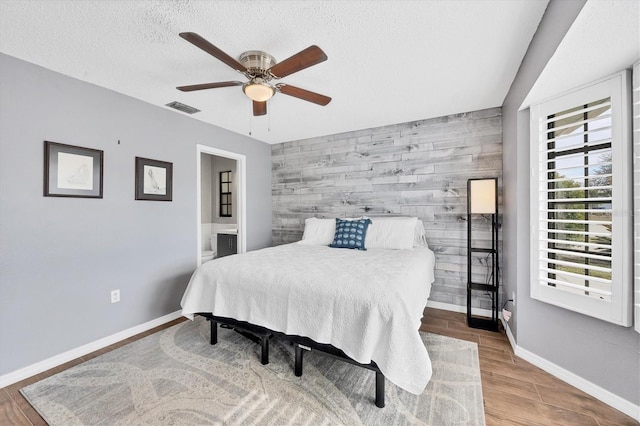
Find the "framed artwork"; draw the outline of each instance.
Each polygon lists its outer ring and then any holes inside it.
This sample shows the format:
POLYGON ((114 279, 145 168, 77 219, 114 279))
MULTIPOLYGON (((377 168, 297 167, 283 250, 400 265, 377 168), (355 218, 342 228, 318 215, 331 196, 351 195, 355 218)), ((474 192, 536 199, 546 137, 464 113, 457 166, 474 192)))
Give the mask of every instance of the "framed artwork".
POLYGON ((99 150, 47 141, 44 141, 44 196, 92 198, 103 198, 103 151, 99 150))
POLYGON ((144 158, 135 157, 135 200, 172 201, 172 163, 144 158))

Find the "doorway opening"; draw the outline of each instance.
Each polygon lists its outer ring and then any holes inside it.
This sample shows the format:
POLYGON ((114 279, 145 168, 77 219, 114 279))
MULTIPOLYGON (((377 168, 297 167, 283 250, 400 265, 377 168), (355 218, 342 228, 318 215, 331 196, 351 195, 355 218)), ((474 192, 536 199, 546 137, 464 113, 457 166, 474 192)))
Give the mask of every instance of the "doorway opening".
POLYGON ((197 145, 197 265, 201 264, 212 259, 246 251, 246 156, 202 145, 197 145))

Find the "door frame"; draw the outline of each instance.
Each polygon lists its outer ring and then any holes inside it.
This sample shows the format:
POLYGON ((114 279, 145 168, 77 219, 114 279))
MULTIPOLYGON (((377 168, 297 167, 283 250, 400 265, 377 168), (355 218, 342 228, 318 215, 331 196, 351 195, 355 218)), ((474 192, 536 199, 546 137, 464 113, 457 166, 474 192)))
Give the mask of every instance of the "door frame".
POLYGON ((237 249, 238 253, 244 253, 246 249, 246 156, 244 155, 207 146, 198 144, 196 145, 197 165, 196 177, 197 197, 197 236, 196 240, 197 244, 197 265, 201 265, 202 261, 202 256, 201 249, 202 245, 201 228, 202 218, 201 209, 202 205, 201 194, 201 162, 202 154, 207 154, 231 159, 236 161, 236 172, 238 183, 237 188, 238 192, 237 197, 237 227, 238 231, 237 240, 237 249))

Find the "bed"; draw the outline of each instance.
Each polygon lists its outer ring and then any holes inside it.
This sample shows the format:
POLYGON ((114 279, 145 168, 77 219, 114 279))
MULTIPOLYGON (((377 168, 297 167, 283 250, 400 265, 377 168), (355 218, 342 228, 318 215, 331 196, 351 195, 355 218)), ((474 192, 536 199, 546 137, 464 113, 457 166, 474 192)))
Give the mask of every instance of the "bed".
MULTIPOLYGON (((227 324, 257 338, 263 345, 263 364, 269 338, 276 335, 291 340, 296 346, 296 375, 302 371, 302 349, 312 348, 344 357, 353 362, 371 369, 403 389, 415 394, 422 393, 431 376, 431 362, 418 331, 434 277, 434 255, 424 241, 424 227, 416 218, 397 218, 373 219, 365 242, 366 250, 334 248, 324 244, 331 237, 335 243, 336 226, 330 227, 331 220, 310 218, 306 224, 303 239, 297 242, 218 259, 203 264, 193 274, 182 300, 182 314, 190 319, 199 314, 212 321, 212 344, 217 323, 227 324), (405 239, 400 241, 397 234, 402 228, 405 239)), ((384 386, 376 384, 376 405, 384 406, 384 386)))

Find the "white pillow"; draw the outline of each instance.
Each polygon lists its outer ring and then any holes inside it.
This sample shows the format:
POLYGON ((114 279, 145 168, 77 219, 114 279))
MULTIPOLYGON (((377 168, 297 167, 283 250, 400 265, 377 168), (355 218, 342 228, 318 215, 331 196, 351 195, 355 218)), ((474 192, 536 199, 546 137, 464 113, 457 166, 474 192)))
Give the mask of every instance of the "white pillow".
POLYGON ((428 246, 426 234, 424 226, 424 223, 420 220, 418 219, 416 223, 416 228, 414 238, 414 247, 424 247, 428 248, 428 246))
POLYGON ((413 249, 416 238, 417 226, 418 217, 384 217, 382 218, 370 218, 372 222, 369 226, 365 239, 365 246, 367 249, 372 248, 397 249, 413 249))
POLYGON ((302 239, 299 243, 309 245, 323 245, 327 246, 332 243, 335 233, 336 219, 321 219, 312 217, 306 219, 304 233, 302 239))

